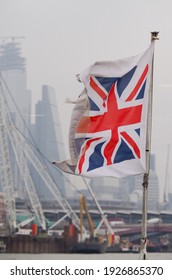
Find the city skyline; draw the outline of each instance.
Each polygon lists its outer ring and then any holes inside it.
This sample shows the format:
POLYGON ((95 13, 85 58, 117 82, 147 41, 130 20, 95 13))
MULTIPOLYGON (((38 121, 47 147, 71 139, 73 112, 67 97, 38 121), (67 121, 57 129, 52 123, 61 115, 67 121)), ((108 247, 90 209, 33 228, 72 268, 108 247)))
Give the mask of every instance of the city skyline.
MULTIPOLYGON (((48 85, 42 85, 42 95, 40 100, 35 105, 35 123, 31 125, 29 118, 26 125, 31 128, 32 135, 31 136, 27 130, 26 134, 36 147, 41 153, 43 157, 47 160, 46 164, 49 170, 63 194, 69 196, 72 191, 72 179, 67 188, 64 183, 65 177, 51 164, 55 156, 58 160, 62 160, 65 156, 64 146, 64 142, 62 138, 61 125, 59 117, 59 111, 54 88, 48 85)), ((114 188, 114 197, 117 195, 116 199, 121 199, 121 201, 133 201, 137 204, 139 202, 138 206, 141 207, 142 193, 142 180, 140 176, 133 179, 130 177, 123 180, 116 180, 116 186, 116 191, 112 183, 115 182, 114 178, 109 178, 99 181, 99 188, 102 189, 108 188, 107 192, 111 193, 114 188), (133 195, 129 190, 129 185, 132 185, 132 189, 133 195), (136 184, 136 178, 139 183, 136 184), (108 186, 108 182, 112 182, 108 186), (121 189, 120 191, 119 185, 121 185, 121 189), (125 195, 122 195, 124 191, 125 195)), ((20 73, 16 72, 18 68, 27 71, 27 66, 26 62, 24 68, 17 62, 20 61, 26 61, 26 59, 21 57, 21 48, 14 42, 3 44, 3 49, 7 51, 7 55, 2 54, 0 57, 4 64, 1 63, 0 67, 4 69, 4 73, 9 79, 9 84, 12 84, 10 91, 11 97, 14 97, 14 102, 18 105, 15 99, 15 83, 13 88, 12 80, 10 73, 12 72, 19 81, 18 87, 23 84, 21 75, 20 79, 20 73)), ((36 188, 39 195, 40 199, 51 199, 53 198, 47 189, 40 177, 32 170, 32 172, 36 188)), ((155 188, 153 192, 156 199, 154 200, 159 201, 159 185, 157 179, 154 184, 155 188)), ((25 88, 23 93, 17 95, 21 109, 23 105, 21 101, 26 99, 24 97, 27 92, 25 88)), ((20 119, 22 112, 16 110, 15 115, 16 124, 18 127, 18 121, 20 124, 20 119)), ((155 157, 151 157, 151 170, 155 171, 155 157)), ((152 176, 151 174, 150 187, 150 193, 152 193, 152 176)), ((26 111, 30 111, 30 101, 26 111)), ((11 106, 11 114, 14 110, 14 106, 11 106)), ((96 185, 96 181, 92 180, 92 185, 96 185)), ((101 195, 104 196, 106 192, 104 190, 101 195)), ((96 190, 95 195, 100 195, 96 190)), ((20 183, 16 181, 16 185, 20 185, 20 183)), ((79 183, 75 187, 80 187, 79 183)), ((152 208, 154 203, 152 199, 152 208)), ((26 76, 23 77, 26 81, 26 76)))
POLYGON ((51 5, 49 0, 40 1, 15 0, 14 1, 2 0, 1 5, 0 30, 1 42, 9 40, 13 40, 22 44, 22 55, 27 58, 27 88, 32 90, 32 114, 35 115, 34 104, 40 99, 42 84, 48 84, 55 88, 59 106, 59 115, 62 127, 63 138, 65 143, 65 149, 67 157, 69 153, 68 144, 68 136, 71 114, 73 106, 65 103, 66 97, 75 100, 83 89, 82 84, 78 83, 75 76, 91 64, 98 60, 114 60, 119 58, 132 56, 145 50, 148 46, 150 42, 150 32, 155 30, 160 31, 159 36, 160 40, 156 42, 155 51, 154 80, 153 113, 151 152, 156 155, 156 168, 160 183, 161 195, 162 196, 166 180, 167 158, 169 152, 169 186, 171 191, 170 175, 171 163, 171 147, 168 152, 168 145, 172 144, 171 125, 171 94, 172 84, 170 70, 172 66, 171 46, 172 42, 170 37, 172 24, 171 13, 171 1, 167 0, 165 5, 163 0, 141 1, 131 0, 128 6, 124 0, 120 1, 114 0, 87 1, 51 0, 51 5))

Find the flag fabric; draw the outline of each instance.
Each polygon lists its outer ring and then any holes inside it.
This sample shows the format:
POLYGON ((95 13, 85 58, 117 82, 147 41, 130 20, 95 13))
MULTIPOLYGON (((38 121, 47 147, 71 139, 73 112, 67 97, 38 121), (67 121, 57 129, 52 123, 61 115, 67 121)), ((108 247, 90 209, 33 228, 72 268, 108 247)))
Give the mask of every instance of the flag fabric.
POLYGON ((71 160, 62 162, 55 162, 56 165, 64 171, 70 173, 88 177, 112 176, 119 178, 127 176, 145 173, 146 167, 146 138, 148 115, 149 98, 152 67, 152 60, 154 48, 154 42, 152 42, 149 48, 141 54, 129 58, 108 62, 97 62, 78 75, 79 79, 85 86, 83 91, 78 98, 75 104, 72 115, 69 136, 69 147, 71 160))

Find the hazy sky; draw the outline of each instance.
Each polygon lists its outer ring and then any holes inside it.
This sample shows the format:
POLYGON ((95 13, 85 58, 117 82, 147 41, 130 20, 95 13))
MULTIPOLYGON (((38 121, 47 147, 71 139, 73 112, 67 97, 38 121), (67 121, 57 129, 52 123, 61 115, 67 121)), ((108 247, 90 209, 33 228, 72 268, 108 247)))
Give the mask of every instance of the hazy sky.
MULTIPOLYGON (((75 75, 97 60, 111 60, 131 56, 141 52, 147 48, 150 42, 150 32, 155 30, 160 31, 160 40, 156 42, 155 53, 154 82, 153 113, 152 144, 152 152, 156 154, 156 169, 160 182, 161 190, 163 190, 165 182, 165 175, 167 155, 167 146, 172 143, 172 40, 171 36, 172 32, 172 0, 123 0, 0 0, 0 36, 25 36, 25 39, 16 39, 16 41, 21 42, 22 50, 22 55, 27 58, 27 88, 32 90, 32 97, 33 105, 40 97, 42 84, 48 84, 54 87, 56 91, 59 110, 63 133, 65 139, 66 151, 68 155, 68 132, 72 106, 64 102, 67 97, 75 100, 83 88, 81 84, 77 82, 75 75)), ((170 160, 169 173, 172 166, 171 151, 170 154, 170 160)))

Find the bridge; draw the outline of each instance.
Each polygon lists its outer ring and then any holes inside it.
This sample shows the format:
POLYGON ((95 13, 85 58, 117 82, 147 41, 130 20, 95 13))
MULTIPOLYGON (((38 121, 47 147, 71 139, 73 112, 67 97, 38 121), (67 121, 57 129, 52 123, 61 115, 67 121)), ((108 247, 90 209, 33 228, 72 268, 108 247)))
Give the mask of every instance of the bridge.
MULTIPOLYGON (((140 238, 141 232, 141 224, 125 224, 118 226, 118 225, 113 228, 115 234, 117 234, 121 236, 122 237, 128 236, 129 237, 134 236, 140 238)), ((168 224, 160 223, 158 224, 152 224, 148 225, 147 229, 147 233, 148 237, 157 236, 168 234, 172 234, 172 224, 168 224)))

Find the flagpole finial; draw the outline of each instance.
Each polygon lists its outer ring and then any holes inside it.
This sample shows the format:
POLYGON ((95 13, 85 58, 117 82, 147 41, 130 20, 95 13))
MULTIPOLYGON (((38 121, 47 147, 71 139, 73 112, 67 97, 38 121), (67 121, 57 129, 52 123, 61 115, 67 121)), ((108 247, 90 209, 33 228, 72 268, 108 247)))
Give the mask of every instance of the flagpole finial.
POLYGON ((152 32, 151 33, 151 41, 158 40, 160 39, 158 37, 159 31, 154 31, 152 32))

